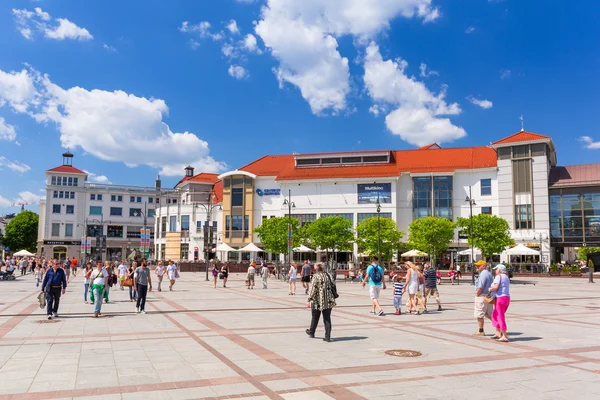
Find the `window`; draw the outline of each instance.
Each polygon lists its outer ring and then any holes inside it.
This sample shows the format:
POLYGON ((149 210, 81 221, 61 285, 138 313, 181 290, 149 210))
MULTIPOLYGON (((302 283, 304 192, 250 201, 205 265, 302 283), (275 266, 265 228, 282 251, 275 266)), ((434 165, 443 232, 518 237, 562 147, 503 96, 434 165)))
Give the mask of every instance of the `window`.
POLYGON ((130 202, 135 202, 135 196, 130 196, 130 202))
MULTIPOLYGON (((357 218, 357 223, 359 223, 366 219, 371 218, 377 218, 377 213, 358 213, 357 218)), ((380 213, 380 218, 386 218, 391 219, 392 217, 392 213, 380 213)))
POLYGON ((352 213, 323 213, 325 214, 320 214, 320 218, 321 217, 340 216, 352 222, 354 221, 354 214, 352 213))
POLYGON ((434 214, 437 218, 445 218, 451 220, 453 219, 453 198, 452 200, 453 192, 453 180, 452 176, 434 176, 433 179, 434 214))
POLYGON ((90 209, 89 214, 92 215, 102 215, 102 207, 98 206, 90 206, 90 209))
POLYGON ((188 215, 182 215, 181 218, 181 230, 184 231, 184 230, 189 231, 190 223, 190 216, 188 215))
POLYGON ((162 217, 161 224, 161 232, 166 232, 167 217, 165 216, 166 217, 162 217))
POLYGON ((453 216, 453 180, 452 176, 436 176, 432 177, 413 177, 413 220, 419 219, 428 216, 432 216, 444 218, 452 220, 453 216))
POLYGON ((485 214, 492 215, 492 207, 481 207, 481 214, 485 214))
POLYGON ((491 195, 492 193, 491 183, 491 179, 481 179, 480 182, 481 190, 481 194, 482 196, 487 195, 491 195))
POLYGON ((60 236, 60 224, 58 223, 52 223, 51 230, 51 236, 60 236))
POLYGON ((53 214, 60 214, 61 212, 61 205, 59 204, 54 204, 53 207, 53 214))
POLYGON ((74 214, 74 205, 67 205, 66 208, 66 214, 74 214))
POLYGON ((64 191, 59 191, 59 198, 64 198, 64 191))
POLYGON ((68 181, 66 182, 68 182, 68 186, 73 186, 73 179, 72 177, 68 177, 68 181))
POLYGON ((57 183, 57 178, 56 176, 52 176, 51 179, 51 185, 56 185, 57 183))
POLYGON ((103 199, 103 195, 101 194, 97 194, 97 200, 102 201, 103 199))
POLYGON ((154 218, 155 216, 155 211, 154 209, 151 209, 147 210, 147 217, 150 218, 154 218))
POLYGON ((122 238, 123 236, 123 226, 119 226, 109 225, 107 228, 107 237, 118 238, 122 238))
POLYGON ((62 186, 67 186, 68 178, 66 177, 62 177, 62 186))
POLYGON ((78 179, 79 178, 75 177, 73 179, 73 186, 78 186, 78 179))
POLYGON ((155 198, 149 197, 148 200, 149 203, 152 204, 154 199, 155 198))
POLYGON ((243 188, 232 188, 231 201, 231 206, 243 206, 243 188))
POLYGON ((515 229, 532 229, 532 206, 528 204, 529 205, 515 205, 515 229))
POLYGON ((142 197, 137 197, 136 200, 139 204, 140 203, 142 202, 142 197))
POLYGON ((70 192, 70 199, 75 199, 75 192, 71 191, 73 192, 70 192))
POLYGON ((72 237, 73 235, 73 224, 71 224, 67 223, 66 225, 65 223, 65 237, 72 237))
MULTIPOLYGON (((292 214, 291 217, 297 219, 299 223, 300 227, 301 227, 315 221, 317 216, 316 214, 292 214)), ((263 216, 263 220, 266 219, 266 216, 263 216)))
POLYGON ((413 220, 415 220, 426 217, 431 216, 432 203, 431 194, 431 177, 413 177, 413 220))
POLYGON ((53 198, 58 198, 58 191, 53 191, 53 198))
POLYGON ((180 259, 185 260, 189 259, 188 258, 189 252, 189 243, 181 243, 180 250, 180 259))
POLYGON ((532 189, 532 180, 531 163, 531 159, 524 159, 520 160, 515 160, 512 162, 513 172, 513 189, 516 194, 521 193, 531 193, 532 189))
POLYGON ((90 194, 90 200, 96 200, 96 194, 92 194, 94 193, 90 194))
POLYGON ((176 216, 170 216, 169 227, 169 232, 176 232, 177 218, 176 216))
POLYGON ((87 230, 87 236, 91 237, 95 237, 102 236, 103 234, 103 226, 99 225, 88 225, 87 230))
POLYGON ((142 215, 141 209, 137 208, 130 208, 129 216, 132 217, 141 217, 142 215))
POLYGON ((123 196, 121 195, 111 195, 111 201, 119 201, 119 202, 123 201, 123 196))
POLYGON ((110 210, 110 215, 113 216, 122 216, 122 208, 118 207, 111 207, 110 210))
POLYGON ((249 217, 250 216, 246 215, 244 217, 244 238, 248 238, 249 234, 249 217))
POLYGON ((198 233, 202 231, 202 221, 197 221, 196 232, 198 232, 198 233))

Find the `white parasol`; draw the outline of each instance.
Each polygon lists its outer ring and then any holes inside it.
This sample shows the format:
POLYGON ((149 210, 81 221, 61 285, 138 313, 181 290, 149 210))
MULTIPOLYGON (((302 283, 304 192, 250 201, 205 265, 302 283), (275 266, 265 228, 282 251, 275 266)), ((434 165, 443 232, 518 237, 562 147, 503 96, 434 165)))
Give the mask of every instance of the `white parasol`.
POLYGON ((411 250, 402 254, 401 253, 401 257, 407 257, 405 258, 416 257, 423 257, 427 256, 427 254, 421 251, 414 249, 412 250, 411 250))
POLYGON ((294 252, 303 253, 314 252, 314 250, 307 247, 307 246, 302 245, 298 247, 293 249, 294 252))
POLYGON ((35 255, 26 250, 22 250, 20 251, 15 253, 14 256, 20 257, 33 256, 35 255))
POLYGON ((539 256, 540 252, 536 250, 530 248, 522 244, 518 244, 518 245, 509 249, 505 251, 505 254, 510 255, 524 255, 539 256))

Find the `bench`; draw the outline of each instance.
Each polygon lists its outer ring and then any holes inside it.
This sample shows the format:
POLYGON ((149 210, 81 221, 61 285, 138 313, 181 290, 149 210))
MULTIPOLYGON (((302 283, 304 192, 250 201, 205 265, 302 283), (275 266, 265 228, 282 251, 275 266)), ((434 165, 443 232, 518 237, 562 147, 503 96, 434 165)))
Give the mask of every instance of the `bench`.
MULTIPOLYGON (((443 273, 442 276, 437 278, 438 284, 440 284, 441 286, 442 281, 447 281, 448 283, 452 283, 452 281, 446 272, 445 277, 443 273)), ((457 275, 455 275, 454 280, 454 281, 458 286, 460 283, 460 277, 457 275)))

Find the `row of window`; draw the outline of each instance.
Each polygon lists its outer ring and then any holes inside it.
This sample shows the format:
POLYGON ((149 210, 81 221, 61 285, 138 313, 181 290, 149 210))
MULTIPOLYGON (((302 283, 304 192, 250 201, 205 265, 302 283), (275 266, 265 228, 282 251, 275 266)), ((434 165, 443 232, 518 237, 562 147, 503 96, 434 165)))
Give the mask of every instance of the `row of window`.
MULTIPOLYGON (((59 237, 60 235, 60 223, 52 223, 51 228, 51 236, 54 237, 59 237)), ((72 237, 73 235, 73 224, 69 223, 65 223, 65 229, 64 236, 67 237, 72 237)))
POLYGON ((76 177, 56 176, 52 176, 51 179, 51 185, 62 186, 78 186, 78 178, 76 177))
MULTIPOLYGON (((100 206, 89 206, 89 215, 103 215, 103 208, 100 206)), ((143 217, 143 212, 141 208, 129 208, 129 217, 143 217)), ((109 216, 123 216, 123 207, 110 207, 109 216)), ((146 217, 149 218, 154 218, 155 214, 155 209, 148 209, 146 217)))
MULTIPOLYGON (((138 226, 107 225, 106 233, 107 237, 113 238, 117 238, 140 239, 140 231, 143 227, 138 226)), ((95 237, 104 235, 104 225, 87 225, 87 237, 95 237)), ((152 228, 146 228, 151 230, 151 238, 155 237, 152 228)))
MULTIPOLYGON (((61 214, 62 206, 63 205, 57 204, 53 204, 52 209, 52 213, 55 214, 61 214)), ((74 205, 66 205, 65 208, 65 213, 68 214, 74 214, 74 205)))
POLYGON ((75 199, 75 192, 71 191, 53 191, 53 198, 56 198, 75 199))

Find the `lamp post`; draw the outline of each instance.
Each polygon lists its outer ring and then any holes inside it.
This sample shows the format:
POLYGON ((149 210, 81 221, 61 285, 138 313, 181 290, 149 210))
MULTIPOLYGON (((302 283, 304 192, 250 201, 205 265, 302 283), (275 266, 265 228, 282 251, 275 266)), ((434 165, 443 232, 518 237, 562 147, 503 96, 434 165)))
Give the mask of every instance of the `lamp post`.
MULTIPOLYGON (((104 237, 104 224, 107 223, 112 223, 112 221, 110 220, 106 220, 106 222, 103 218, 103 214, 100 214, 100 220, 94 219, 89 219, 91 220, 86 219, 86 231, 87 229, 87 223, 89 222, 87 221, 100 223, 101 231, 101 237, 104 237)), ((101 254, 104 253, 104 249, 102 249, 101 254)), ((98 247, 98 243, 96 243, 96 248, 98 247)), ((99 237, 98 235, 97 238, 99 237)))
MULTIPOLYGON (((144 211, 139 210, 134 212, 134 216, 139 217, 141 213, 143 217, 143 226, 144 234, 146 233, 147 225, 147 202, 144 202, 144 211)), ((148 251, 147 252, 145 247, 144 249, 144 258, 148 258, 147 254, 149 251, 149 246, 147 247, 148 251)))
POLYGON ((214 192, 210 191, 208 198, 208 204, 199 203, 195 206, 202 206, 205 210, 207 214, 206 223, 204 230, 204 237, 205 269, 205 281, 209 282, 209 274, 208 276, 209 264, 210 242, 210 238, 212 238, 212 226, 210 226, 212 213, 218 206, 218 210, 222 210, 222 206, 219 204, 212 204, 214 192))
POLYGON ((291 268, 293 240, 292 234, 291 213, 291 209, 295 207, 295 203, 291 201, 291 188, 288 191, 288 199, 284 199, 283 204, 288 206, 288 263, 291 268))
POLYGON ((378 236, 377 247, 378 259, 378 263, 381 263, 380 244, 381 241, 380 236, 380 218, 381 206, 379 196, 379 192, 378 195, 376 205, 377 216, 378 226, 378 236))
POLYGON ((539 239, 540 245, 539 249, 540 253, 540 265, 541 263, 545 269, 545 265, 543 261, 543 241, 544 239, 548 239, 548 235, 544 232, 534 233, 534 240, 539 239))
POLYGON ((476 284, 475 283, 475 279, 474 258, 474 247, 472 238, 473 232, 473 207, 476 203, 472 196, 472 188, 473 187, 469 186, 469 196, 466 197, 465 202, 469 202, 469 207, 470 215, 469 213, 470 225, 470 233, 469 237, 471 250, 471 259, 472 281, 472 285, 476 284))

